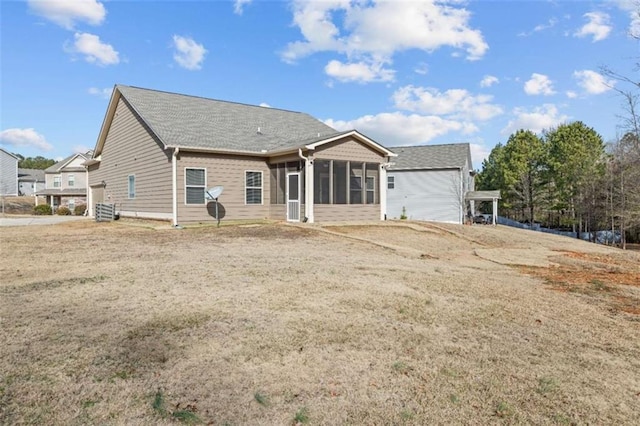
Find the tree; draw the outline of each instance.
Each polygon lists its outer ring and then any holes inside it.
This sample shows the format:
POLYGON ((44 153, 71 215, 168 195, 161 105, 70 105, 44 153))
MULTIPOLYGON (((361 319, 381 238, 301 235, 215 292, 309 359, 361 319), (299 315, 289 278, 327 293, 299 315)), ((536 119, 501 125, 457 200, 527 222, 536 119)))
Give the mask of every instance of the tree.
POLYGON ((586 198, 589 194, 593 195, 589 188, 593 186, 593 181, 603 175, 605 162, 603 138, 593 129, 578 121, 571 123, 561 125, 546 132, 544 136, 547 149, 547 170, 549 181, 552 185, 555 204, 554 209, 559 210, 568 210, 571 215, 574 231, 577 224, 581 232, 585 216, 594 213, 589 209, 584 207, 591 205, 586 198))
POLYGON ((33 169, 41 169, 43 170, 51 166, 57 162, 52 159, 48 159, 44 157, 40 156, 32 157, 25 157, 19 156, 20 159, 18 163, 18 168, 33 169))
POLYGON ((504 188, 507 192, 506 196, 512 199, 514 205, 524 211, 528 211, 528 221, 532 224, 535 218, 535 211, 539 201, 543 182, 542 173, 545 164, 543 140, 529 130, 519 130, 510 136, 505 146, 503 159, 504 163, 503 170, 504 188))

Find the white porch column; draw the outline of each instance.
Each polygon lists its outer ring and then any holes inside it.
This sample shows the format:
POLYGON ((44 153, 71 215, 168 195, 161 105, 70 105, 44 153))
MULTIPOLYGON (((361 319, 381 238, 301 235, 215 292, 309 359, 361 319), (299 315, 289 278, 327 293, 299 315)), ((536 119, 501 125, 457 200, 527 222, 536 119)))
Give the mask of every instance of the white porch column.
MULTIPOLYGON (((305 162, 305 215, 308 223, 314 223, 314 160, 310 158, 305 162)), ((308 153, 309 157, 311 157, 311 153, 308 153)))
POLYGON ((493 198, 493 212, 492 219, 493 225, 496 225, 497 221, 498 209, 498 200, 497 198, 493 198))
POLYGON ((380 220, 384 220, 387 212, 387 173, 386 166, 383 164, 380 165, 379 180, 379 194, 380 200, 379 198, 380 208, 380 220))
POLYGON ((177 187, 177 163, 178 159, 177 157, 179 152, 179 148, 174 148, 172 159, 172 224, 175 228, 178 224, 177 187))

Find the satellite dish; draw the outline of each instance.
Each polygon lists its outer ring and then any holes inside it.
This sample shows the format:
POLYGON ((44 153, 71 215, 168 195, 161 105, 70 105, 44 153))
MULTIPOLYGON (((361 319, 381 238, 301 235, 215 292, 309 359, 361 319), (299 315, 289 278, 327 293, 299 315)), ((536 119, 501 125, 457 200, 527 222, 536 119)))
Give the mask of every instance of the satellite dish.
POLYGON ((205 194, 205 198, 210 201, 215 200, 222 194, 223 190, 223 186, 216 186, 207 190, 205 194))

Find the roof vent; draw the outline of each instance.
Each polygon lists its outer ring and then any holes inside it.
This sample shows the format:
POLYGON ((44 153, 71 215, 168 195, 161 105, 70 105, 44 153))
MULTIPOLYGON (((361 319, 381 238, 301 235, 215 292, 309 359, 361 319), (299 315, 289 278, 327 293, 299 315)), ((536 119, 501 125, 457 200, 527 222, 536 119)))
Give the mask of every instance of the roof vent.
POLYGON ((318 137, 320 137, 320 133, 318 131, 317 136, 318 137))
POLYGON ((262 134, 261 129, 261 127, 258 127, 257 131, 258 132, 256 133, 261 135, 262 134))

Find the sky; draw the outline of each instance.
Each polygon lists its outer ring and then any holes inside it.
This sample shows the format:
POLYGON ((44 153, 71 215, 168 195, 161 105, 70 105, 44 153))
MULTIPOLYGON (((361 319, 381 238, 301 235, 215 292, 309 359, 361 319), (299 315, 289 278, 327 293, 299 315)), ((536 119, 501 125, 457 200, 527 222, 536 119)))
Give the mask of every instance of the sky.
POLYGON ((115 83, 307 113, 340 131, 356 129, 386 147, 470 142, 476 170, 497 143, 504 144, 512 133, 521 128, 538 132, 578 120, 595 129, 607 143, 619 136, 623 101, 617 91, 631 89, 598 73, 603 65, 636 79, 640 44, 629 33, 640 33, 640 6, 637 0, 575 1, 505 1, 361 0, 285 1, 237 0, 233 1, 1 0, 0 5, 0 148, 23 155, 58 159, 94 148, 115 83))

